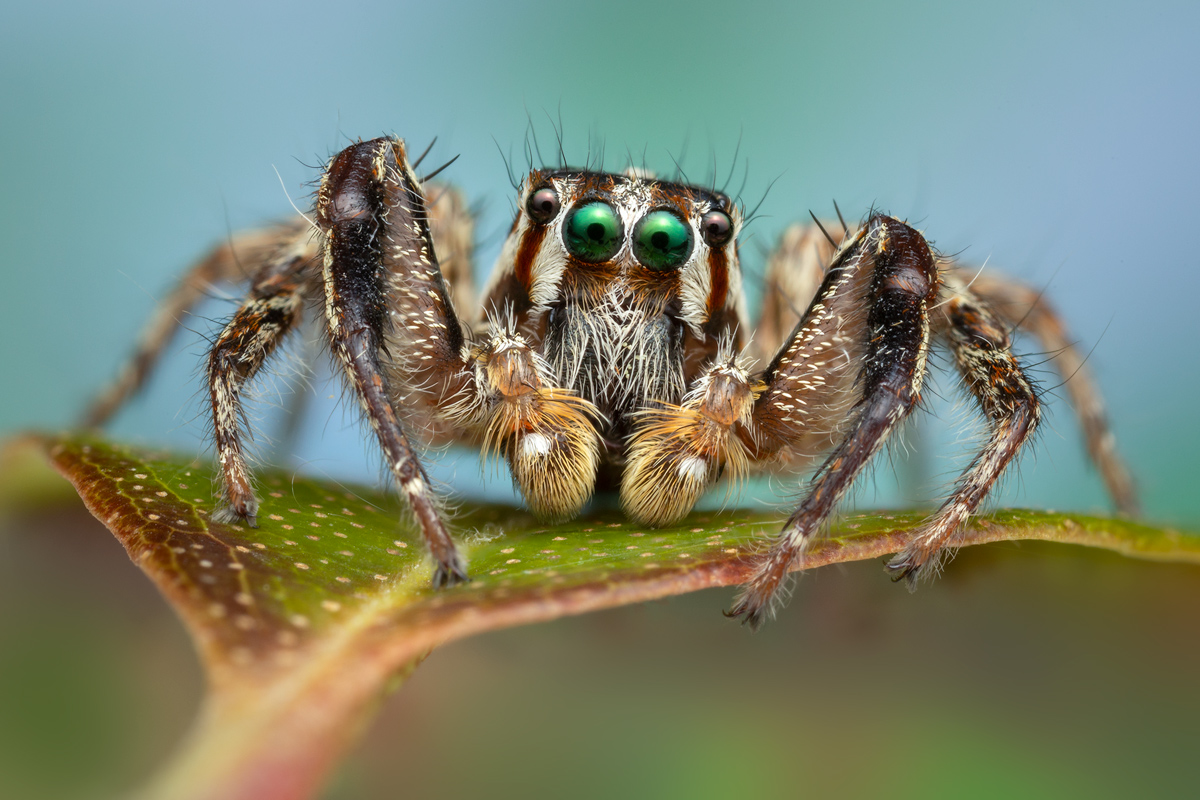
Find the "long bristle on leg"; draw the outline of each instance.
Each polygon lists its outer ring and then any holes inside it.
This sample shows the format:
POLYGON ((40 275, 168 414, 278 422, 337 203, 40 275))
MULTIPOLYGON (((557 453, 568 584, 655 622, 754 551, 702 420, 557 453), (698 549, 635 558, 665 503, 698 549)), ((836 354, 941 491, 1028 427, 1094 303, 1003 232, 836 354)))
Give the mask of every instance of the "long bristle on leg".
MULTIPOLYGON (((940 292, 939 274, 932 251, 918 231, 894 219, 877 215, 838 253, 812 306, 772 365, 768 375, 768 389, 756 404, 755 419, 772 420, 776 436, 787 432, 772 406, 803 372, 801 368, 825 341, 816 334, 841 298, 867 281, 868 312, 863 334, 866 344, 862 369, 858 379, 861 396, 852 413, 849 430, 812 478, 808 494, 766 552, 755 558, 753 574, 728 614, 755 628, 770 614, 788 573, 852 483, 889 436, 918 403, 925 370, 930 331, 928 310, 940 292)), ((766 440, 759 455, 786 445, 786 440, 766 440)))
POLYGON ((1010 337, 1000 318, 961 282, 952 276, 947 283, 948 298, 939 310, 945 316, 942 323, 956 365, 964 382, 985 415, 989 429, 989 440, 958 481, 954 491, 930 521, 924 524, 909 545, 889 562, 888 569, 895 579, 906 579, 911 589, 923 577, 937 571, 943 547, 952 543, 954 535, 976 510, 1002 473, 1034 431, 1040 418, 1040 405, 1035 388, 1024 374, 1011 349, 1010 337))

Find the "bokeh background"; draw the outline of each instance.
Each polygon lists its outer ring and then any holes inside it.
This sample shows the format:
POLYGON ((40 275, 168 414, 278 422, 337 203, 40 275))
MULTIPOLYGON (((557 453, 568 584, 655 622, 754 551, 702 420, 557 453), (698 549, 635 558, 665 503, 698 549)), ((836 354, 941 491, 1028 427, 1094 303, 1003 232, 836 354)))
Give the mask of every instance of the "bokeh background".
MULTIPOLYGON (((506 161, 523 171, 529 135, 578 163, 602 148, 612 169, 633 160, 670 173, 677 157, 694 180, 730 173, 747 206, 763 203, 742 253, 750 274, 786 223, 839 206, 855 217, 873 206, 918 223, 941 248, 1045 287, 1090 356, 1151 518, 1184 525, 1198 522, 1195 301, 1200 289, 1195 251, 1200 9, 1195 3, 657 3, 606 3, 6 3, 0 10, 0 104, 3 375, 0 432, 68 427, 91 392, 111 376, 157 300, 192 258, 230 233, 304 208, 318 165, 350 140, 397 132, 418 148, 437 137, 431 163, 462 156, 445 174, 480 204, 479 259, 485 273, 512 215, 506 161)), ((696 796, 824 794, 918 796, 1122 796, 1149 786, 1158 797, 1195 788, 1199 721, 1196 572, 1032 547, 958 559, 949 578, 909 599, 870 565, 805 579, 782 621, 753 638, 719 619, 720 594, 482 638, 435 654, 397 697, 330 789, 329 797, 396 797, 407 780, 446 796, 696 796)), ((183 735, 201 683, 180 630, 124 556, 77 512, 6 525, 0 551, 0 796, 99 796, 134 782, 183 735)), ((206 335, 232 309, 228 287, 198 311, 150 387, 112 426, 119 437, 204 452, 198 369, 206 335)), ((951 381, 939 382, 940 400, 857 499, 883 505, 937 496, 969 449, 951 381)), ((1102 512, 1107 503, 1060 396, 1036 450, 1000 493, 1001 503, 1102 512)), ((297 470, 372 481, 379 466, 322 367, 309 380, 312 403, 291 458, 297 470)), ((480 492, 477 462, 447 456, 440 478, 470 494, 480 492)), ((268 433, 291 388, 286 378, 268 384, 261 411, 268 433)), ((1024 346, 1047 389, 1061 382, 1034 342, 1024 346)))

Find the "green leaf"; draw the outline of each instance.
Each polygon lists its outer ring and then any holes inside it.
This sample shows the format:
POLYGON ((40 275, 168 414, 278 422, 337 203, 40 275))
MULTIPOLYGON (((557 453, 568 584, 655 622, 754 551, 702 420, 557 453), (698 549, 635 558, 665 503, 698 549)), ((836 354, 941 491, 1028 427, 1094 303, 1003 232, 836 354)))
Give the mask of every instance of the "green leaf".
MULTIPOLYGON (((452 520, 470 564, 472 583, 439 592, 430 589, 431 563, 400 502, 378 491, 301 479, 279 470, 260 473, 260 528, 211 521, 213 474, 211 467, 78 436, 41 440, 55 467, 72 482, 92 513, 105 523, 180 614, 198 647, 209 678, 209 695, 194 732, 175 759, 146 790, 149 798, 301 798, 315 793, 360 729, 382 692, 395 686, 435 647, 470 634, 737 583, 748 577, 749 559, 780 526, 777 515, 743 511, 697 512, 670 529, 644 529, 614 512, 596 513, 570 523, 546 526, 517 508, 464 505, 452 520)), ((962 546, 1014 539, 1040 539, 1105 548, 1141 558, 1200 563, 1200 537, 1125 521, 1063 514, 1007 510, 978 520, 962 534, 962 546)), ((902 548, 922 513, 849 515, 805 556, 804 568, 882 557, 902 548)))

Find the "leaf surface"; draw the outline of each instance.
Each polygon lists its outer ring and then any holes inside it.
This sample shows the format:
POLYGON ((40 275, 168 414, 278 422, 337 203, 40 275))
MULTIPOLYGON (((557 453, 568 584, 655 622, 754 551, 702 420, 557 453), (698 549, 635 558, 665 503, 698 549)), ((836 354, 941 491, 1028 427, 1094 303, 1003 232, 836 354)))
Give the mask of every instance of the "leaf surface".
MULTIPOLYGON (((470 634, 742 582, 748 577, 749 559, 781 524, 777 514, 741 511, 697 512, 671 528, 646 529, 613 512, 598 512, 568 523, 547 526, 517 508, 464 505, 452 521, 470 565, 471 583, 437 592, 430 589, 431 563, 399 500, 377 491, 298 478, 280 470, 259 473, 260 528, 211 521, 214 474, 210 467, 76 435, 42 440, 52 462, 172 603, 197 643, 211 689, 195 729, 178 756, 147 790, 147 797, 296 798, 312 796, 353 739, 380 695, 439 645, 470 634)), ((976 520, 961 536, 961 546, 1013 539, 1040 539, 1105 548, 1134 557, 1200 563, 1200 537, 1125 521, 1066 514, 1009 510, 976 520)), ((804 568, 883 557, 902 548, 922 513, 848 515, 805 555, 804 568)))

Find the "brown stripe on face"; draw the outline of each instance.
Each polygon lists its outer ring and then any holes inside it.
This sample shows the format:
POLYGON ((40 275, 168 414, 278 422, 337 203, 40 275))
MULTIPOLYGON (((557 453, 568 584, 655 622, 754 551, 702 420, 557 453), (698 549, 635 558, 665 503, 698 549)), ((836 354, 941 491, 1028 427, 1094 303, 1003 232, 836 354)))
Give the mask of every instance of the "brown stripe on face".
POLYGON ((707 304, 707 315, 710 320, 724 307, 729 289, 728 260, 726 249, 722 247, 709 249, 708 259, 710 275, 710 289, 707 304))
POLYGON ((546 225, 531 223, 523 235, 516 254, 514 265, 515 276, 528 293, 532 293, 532 266, 545 236, 547 229, 546 225))

